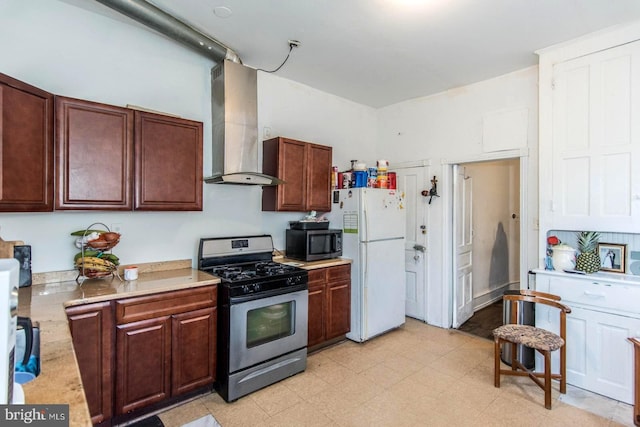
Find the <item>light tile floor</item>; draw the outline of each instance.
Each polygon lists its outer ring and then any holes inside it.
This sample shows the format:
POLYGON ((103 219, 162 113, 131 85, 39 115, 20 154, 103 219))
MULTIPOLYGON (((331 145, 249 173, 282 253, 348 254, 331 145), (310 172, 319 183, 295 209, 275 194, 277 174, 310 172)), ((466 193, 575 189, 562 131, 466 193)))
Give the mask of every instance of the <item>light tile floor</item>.
POLYGON ((569 386, 566 395, 560 395, 554 383, 553 410, 545 410, 543 391, 528 378, 503 377, 501 389, 493 387, 493 342, 453 330, 440 329, 409 318, 403 327, 361 344, 347 341, 309 356, 306 371, 228 404, 214 392, 159 415, 166 427, 177 427, 211 413, 223 427, 246 426, 467 426, 632 426, 632 406, 618 402, 569 386))

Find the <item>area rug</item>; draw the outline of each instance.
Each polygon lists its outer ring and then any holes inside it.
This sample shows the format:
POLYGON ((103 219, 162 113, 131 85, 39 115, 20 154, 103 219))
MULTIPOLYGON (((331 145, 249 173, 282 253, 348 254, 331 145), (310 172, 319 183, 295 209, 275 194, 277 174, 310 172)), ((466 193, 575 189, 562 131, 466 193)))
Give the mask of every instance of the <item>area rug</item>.
POLYGON ((153 416, 146 418, 129 425, 128 427, 164 427, 164 425, 160 419, 157 415, 153 415, 153 416))
POLYGON ((183 425, 182 427, 221 427, 221 426, 212 415, 208 415, 203 417, 183 425))

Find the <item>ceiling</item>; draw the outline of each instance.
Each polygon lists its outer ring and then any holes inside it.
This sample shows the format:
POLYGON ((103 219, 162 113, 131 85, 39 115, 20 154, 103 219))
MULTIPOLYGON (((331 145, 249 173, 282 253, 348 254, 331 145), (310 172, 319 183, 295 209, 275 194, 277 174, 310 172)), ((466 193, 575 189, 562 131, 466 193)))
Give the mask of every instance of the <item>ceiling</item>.
MULTIPOLYGON (((469 84, 537 64, 536 50, 611 26, 640 19, 640 0, 179 0, 148 0, 153 4, 170 13, 234 50, 245 65, 260 69, 273 70, 283 62, 289 50, 288 40, 299 40, 300 46, 293 49, 287 63, 275 74, 368 106, 379 107, 469 84), (231 13, 228 17, 219 17, 213 12, 219 6, 223 12, 231 13)), ((62 0, 69 3, 115 17, 116 13, 93 0, 62 0)), ((129 20, 121 16, 116 19, 129 20)))

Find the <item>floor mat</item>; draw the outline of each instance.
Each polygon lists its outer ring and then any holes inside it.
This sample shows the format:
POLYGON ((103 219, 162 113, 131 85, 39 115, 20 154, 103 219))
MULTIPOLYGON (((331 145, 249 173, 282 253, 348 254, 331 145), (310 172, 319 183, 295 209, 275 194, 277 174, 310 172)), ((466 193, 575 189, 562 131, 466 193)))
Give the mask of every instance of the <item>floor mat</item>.
POLYGON ((206 416, 198 419, 183 425, 182 427, 221 427, 221 426, 215 419, 212 415, 208 415, 206 416))
POLYGON ((141 420, 129 425, 128 427, 164 427, 163 423, 157 415, 155 415, 141 420))

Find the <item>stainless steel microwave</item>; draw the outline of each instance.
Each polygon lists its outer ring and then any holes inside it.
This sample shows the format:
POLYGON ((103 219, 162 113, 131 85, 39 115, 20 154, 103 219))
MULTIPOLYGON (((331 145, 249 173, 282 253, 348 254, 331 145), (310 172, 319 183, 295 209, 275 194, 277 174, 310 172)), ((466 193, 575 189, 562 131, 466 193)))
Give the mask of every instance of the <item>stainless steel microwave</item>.
POLYGON ((327 259, 336 258, 342 255, 342 230, 334 229, 314 229, 308 230, 286 229, 286 257, 306 261, 313 261, 327 259))

